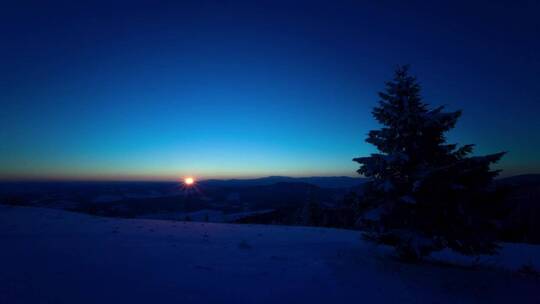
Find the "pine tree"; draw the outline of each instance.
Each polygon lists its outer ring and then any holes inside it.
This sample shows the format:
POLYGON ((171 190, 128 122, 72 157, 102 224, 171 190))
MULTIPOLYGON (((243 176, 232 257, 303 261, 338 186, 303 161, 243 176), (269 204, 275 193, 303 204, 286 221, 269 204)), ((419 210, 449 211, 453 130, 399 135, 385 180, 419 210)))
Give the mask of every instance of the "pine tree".
POLYGON ((393 80, 387 82, 385 91, 379 93, 380 101, 371 114, 384 127, 369 132, 366 142, 375 145, 379 152, 366 157, 354 158, 361 166, 357 172, 369 178, 362 204, 362 214, 358 222, 366 231, 364 235, 369 240, 394 246, 401 259, 415 260, 427 255, 433 251, 449 248, 467 255, 492 254, 497 251, 496 236, 497 219, 500 214, 501 201, 491 182, 498 172, 490 170, 490 165, 498 161, 505 153, 471 157, 473 145, 447 144, 445 133, 453 129, 462 111, 445 112, 443 106, 432 109, 422 99, 420 93, 421 89, 415 77, 410 75, 408 66, 397 67, 393 80))

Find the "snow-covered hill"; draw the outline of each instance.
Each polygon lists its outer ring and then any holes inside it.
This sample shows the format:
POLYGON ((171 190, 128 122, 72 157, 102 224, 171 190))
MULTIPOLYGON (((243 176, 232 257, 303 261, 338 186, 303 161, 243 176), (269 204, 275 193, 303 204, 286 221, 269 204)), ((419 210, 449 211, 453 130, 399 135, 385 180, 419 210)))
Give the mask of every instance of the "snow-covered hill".
POLYGON ((540 246, 507 245, 500 256, 488 260, 496 269, 473 269, 433 265, 410 265, 398 263, 390 258, 386 248, 377 248, 360 240, 358 232, 332 229, 272 226, 218 224, 136 219, 121 219, 103 218, 49 209, 0 206, 0 303, 540 303, 540 280, 533 276, 525 276, 509 270, 527 263, 540 266, 540 246))

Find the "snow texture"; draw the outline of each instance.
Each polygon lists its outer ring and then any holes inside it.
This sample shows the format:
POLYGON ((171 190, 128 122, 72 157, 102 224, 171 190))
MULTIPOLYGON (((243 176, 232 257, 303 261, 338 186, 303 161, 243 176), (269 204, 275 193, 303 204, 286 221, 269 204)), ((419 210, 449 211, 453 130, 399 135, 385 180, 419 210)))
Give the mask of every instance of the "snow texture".
MULTIPOLYGON (((34 208, 0 206, 0 303, 268 303, 540 303, 540 284, 538 278, 518 274, 512 271, 529 262, 540 267, 540 246, 524 245, 505 245, 500 256, 492 257, 487 268, 465 268, 442 266, 438 264, 411 265, 399 263, 390 257, 391 250, 362 241, 358 231, 301 227, 182 222, 160 220, 103 218, 57 210, 34 208)), ((457 260, 455 254, 445 258, 443 252, 438 260, 457 260)))

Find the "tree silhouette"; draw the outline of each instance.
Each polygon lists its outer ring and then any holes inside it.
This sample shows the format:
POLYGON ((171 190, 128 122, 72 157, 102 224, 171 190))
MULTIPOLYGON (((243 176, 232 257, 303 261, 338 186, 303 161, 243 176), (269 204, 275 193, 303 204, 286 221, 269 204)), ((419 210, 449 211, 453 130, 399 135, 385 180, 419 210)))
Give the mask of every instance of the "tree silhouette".
POLYGON ((422 99, 420 94, 421 88, 415 77, 409 75, 409 66, 400 66, 395 72, 394 79, 387 82, 385 91, 379 93, 380 103, 372 112, 377 121, 383 125, 382 129, 370 131, 366 142, 375 145, 380 152, 366 157, 354 158, 361 166, 358 173, 370 178, 362 203, 362 215, 357 222, 367 231, 363 234, 369 240, 394 246, 401 259, 416 260, 434 251, 448 248, 470 255, 495 253, 498 247, 496 243, 496 228, 502 205, 501 200, 491 182, 498 172, 490 170, 490 165, 498 161, 505 153, 471 157, 473 145, 448 144, 444 134, 454 127, 462 111, 444 112, 443 106, 432 109, 422 99))

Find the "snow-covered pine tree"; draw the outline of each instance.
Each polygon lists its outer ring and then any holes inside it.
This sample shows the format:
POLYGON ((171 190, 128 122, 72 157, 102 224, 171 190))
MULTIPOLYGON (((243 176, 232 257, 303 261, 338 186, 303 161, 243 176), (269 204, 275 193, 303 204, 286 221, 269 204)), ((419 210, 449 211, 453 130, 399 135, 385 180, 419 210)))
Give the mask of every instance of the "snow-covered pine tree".
POLYGON ((502 205, 501 199, 491 182, 498 172, 490 170, 490 165, 498 161, 504 153, 470 157, 473 145, 460 146, 446 143, 445 133, 454 127, 462 111, 444 112, 442 107, 431 109, 422 99, 420 93, 421 89, 415 77, 410 75, 408 66, 397 67, 393 80, 387 82, 385 91, 379 93, 380 103, 372 112, 377 121, 383 125, 382 129, 370 131, 366 141, 376 146, 379 152, 367 157, 354 158, 361 166, 358 172, 372 180, 366 187, 361 216, 357 222, 366 229, 365 237, 376 242, 394 246, 399 256, 407 260, 417 260, 435 251, 447 248, 469 255, 496 253, 497 227, 502 205))

